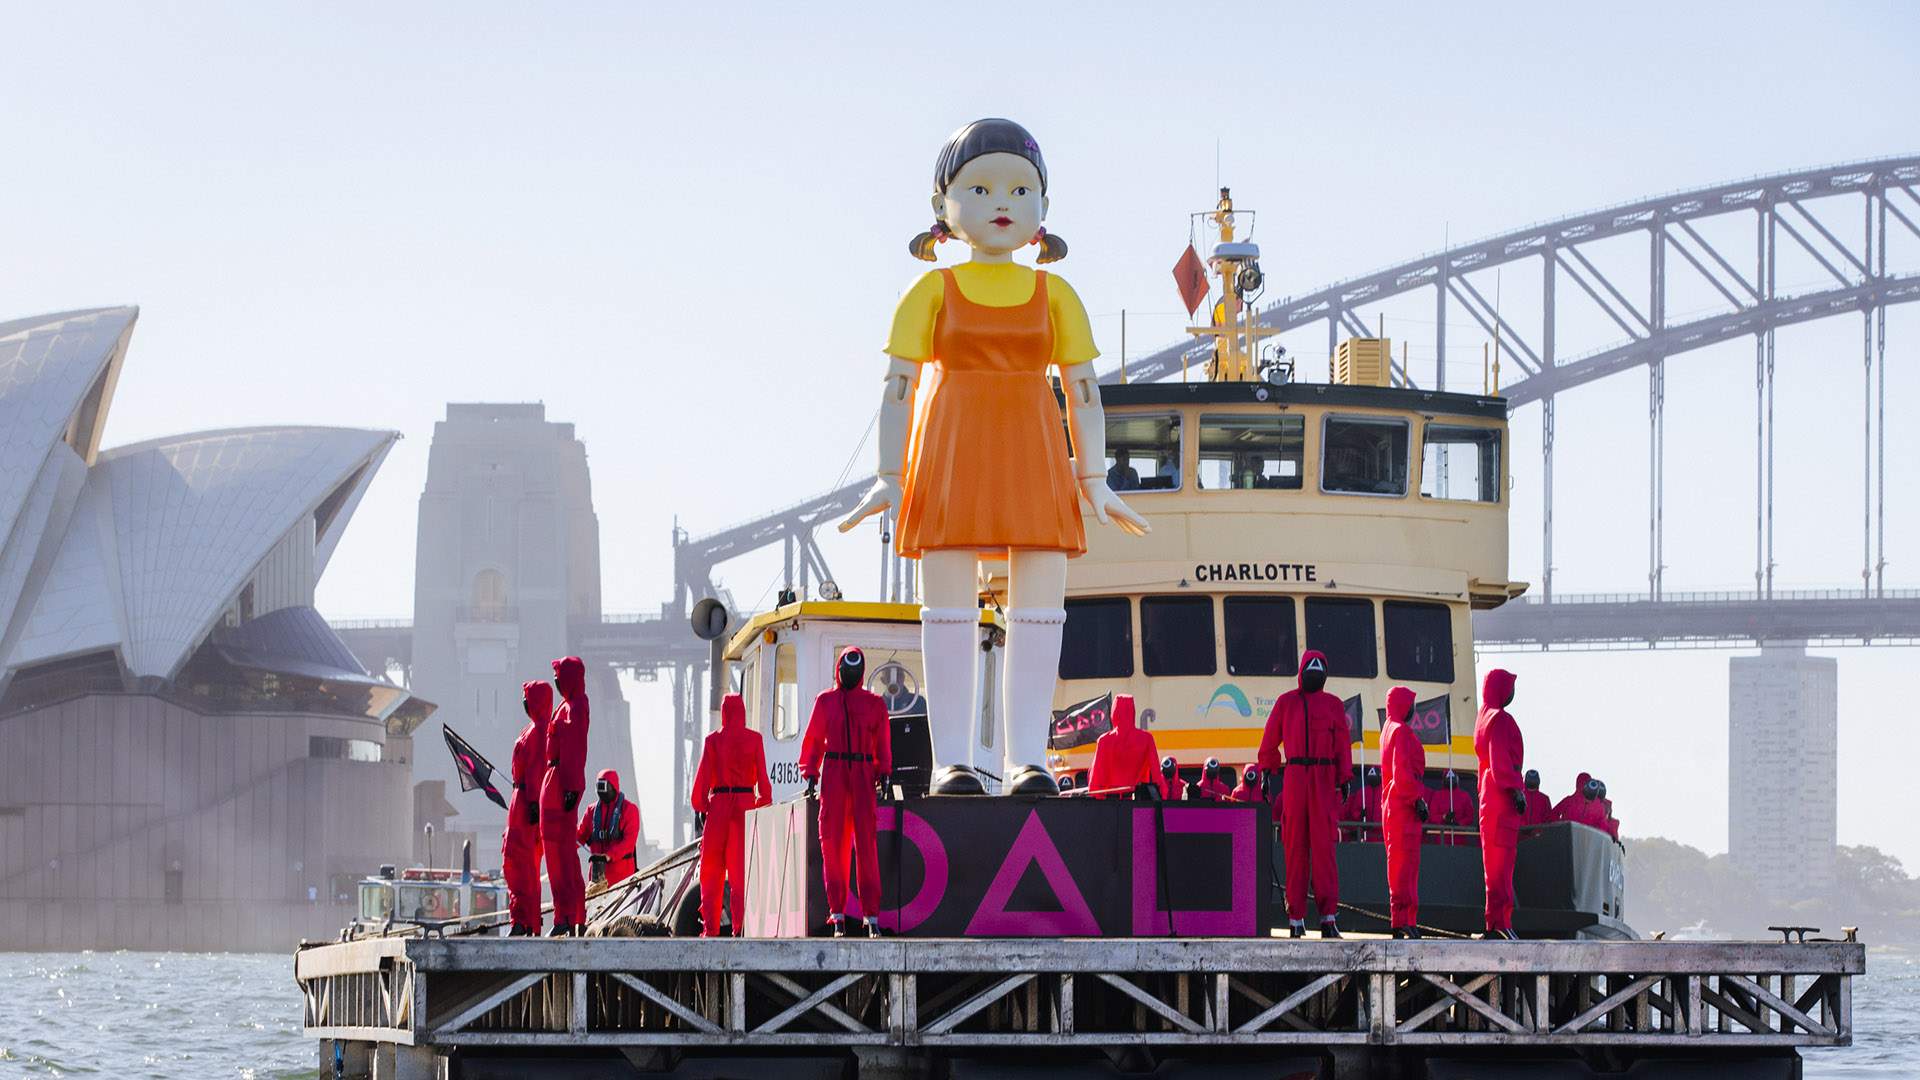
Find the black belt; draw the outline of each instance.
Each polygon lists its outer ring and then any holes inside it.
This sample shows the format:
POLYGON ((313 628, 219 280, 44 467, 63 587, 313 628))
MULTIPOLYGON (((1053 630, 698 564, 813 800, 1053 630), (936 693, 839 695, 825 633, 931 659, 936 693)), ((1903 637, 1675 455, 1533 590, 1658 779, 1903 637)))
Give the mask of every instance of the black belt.
POLYGON ((748 786, 721 786, 709 788, 709 795, 720 794, 746 794, 751 793, 756 789, 748 786))
POLYGON ((837 752, 826 752, 825 757, 831 760, 869 762, 873 760, 872 755, 861 753, 837 752))
POLYGON ((1337 765, 1337 760, 1330 758, 1302 757, 1290 759, 1284 762, 1284 766, 1292 766, 1337 765))

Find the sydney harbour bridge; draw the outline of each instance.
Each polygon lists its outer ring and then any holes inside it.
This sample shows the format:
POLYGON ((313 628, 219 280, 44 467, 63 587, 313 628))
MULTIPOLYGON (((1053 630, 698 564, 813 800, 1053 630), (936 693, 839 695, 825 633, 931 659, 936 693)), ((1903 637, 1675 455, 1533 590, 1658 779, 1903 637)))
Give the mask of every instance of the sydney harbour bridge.
MULTIPOLYGON (((1529 595, 1474 617, 1476 643, 1493 650, 1743 646, 1771 640, 1843 645, 1920 644, 1920 589, 1887 586, 1886 310, 1920 298, 1920 157, 1905 155, 1757 177, 1623 203, 1455 246, 1256 308, 1259 323, 1280 329, 1304 356, 1304 337, 1325 325, 1328 355, 1343 336, 1372 337, 1384 312, 1419 310, 1432 318, 1394 318, 1432 335, 1393 367, 1396 385, 1448 390, 1449 327, 1467 327, 1476 352, 1484 349, 1516 428, 1539 423, 1541 563, 1529 595), (1858 476, 1864 512, 1851 526, 1828 522, 1825 530, 1859 537, 1859 586, 1825 591, 1775 589, 1775 518, 1799 511, 1774 500, 1776 385, 1776 331, 1817 320, 1857 325, 1860 367, 1828 366, 1856 374, 1864 391, 1857 474, 1835 454, 1832 473, 1858 476), (1669 589, 1665 560, 1666 378, 1669 366, 1711 346, 1752 342, 1751 431, 1751 523, 1720 527, 1726 553, 1750 549, 1752 585, 1735 591, 1692 592, 1669 589), (1599 380, 1646 381, 1645 586, 1631 593, 1577 594, 1555 589, 1555 416, 1561 395, 1599 380), (1559 347, 1572 325, 1605 327, 1604 344, 1575 351, 1559 347)), ((705 732, 708 646, 692 637, 686 617, 694 600, 719 594, 714 572, 730 560, 778 544, 784 551, 786 585, 806 592, 833 577, 814 533, 853 507, 870 481, 864 474, 854 482, 704 536, 675 529, 673 597, 654 613, 614 616, 572 628, 582 656, 650 678, 668 673, 675 699, 675 809, 683 812, 690 767, 705 732)), ((368 667, 408 666, 411 628, 404 620, 337 624, 368 667)), ((1176 344, 1125 362, 1129 381, 1178 378, 1187 366, 1201 367, 1209 342, 1176 344)), ((883 598, 912 599, 912 576, 883 553, 880 577, 883 598)), ((1672 495, 1687 500, 1700 474, 1685 471, 1672 495)), ((1895 497, 1911 498, 1916 486, 1896 469, 1895 497)), ((1615 525, 1630 537, 1632 513, 1621 512, 1615 525)))

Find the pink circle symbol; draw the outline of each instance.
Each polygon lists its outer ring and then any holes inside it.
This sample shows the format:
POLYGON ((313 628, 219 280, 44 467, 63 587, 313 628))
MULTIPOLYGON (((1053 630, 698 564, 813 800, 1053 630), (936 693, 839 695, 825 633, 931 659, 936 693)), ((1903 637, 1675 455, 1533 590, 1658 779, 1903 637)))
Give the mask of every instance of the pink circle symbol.
POLYGON ((937 833, 926 820, 910 811, 899 811, 893 806, 881 806, 876 811, 876 830, 883 831, 900 828, 903 842, 911 842, 921 855, 925 868, 922 884, 912 901, 894 910, 884 910, 877 915, 880 927, 900 934, 915 929, 934 913, 944 899, 949 877, 948 857, 943 843, 937 833))

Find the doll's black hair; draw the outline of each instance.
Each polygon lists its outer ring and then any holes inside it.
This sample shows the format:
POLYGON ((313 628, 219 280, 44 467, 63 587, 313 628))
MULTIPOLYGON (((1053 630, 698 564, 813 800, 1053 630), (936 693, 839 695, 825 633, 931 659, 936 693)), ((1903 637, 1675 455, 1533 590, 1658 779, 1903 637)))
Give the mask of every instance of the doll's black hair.
MULTIPOLYGON (((975 121, 956 131, 941 149, 934 169, 934 192, 942 195, 963 167, 973 159, 995 153, 1010 153, 1024 158, 1033 164, 1039 177, 1042 194, 1047 193, 1048 173, 1038 144, 1024 127, 1010 120, 989 118, 975 121)), ((933 225, 909 241, 909 252, 919 259, 933 262, 935 245, 952 234, 944 220, 936 219, 933 225)), ((1040 233, 1041 252, 1037 261, 1043 264, 1058 261, 1066 256, 1069 247, 1063 239, 1042 229, 1040 233)))

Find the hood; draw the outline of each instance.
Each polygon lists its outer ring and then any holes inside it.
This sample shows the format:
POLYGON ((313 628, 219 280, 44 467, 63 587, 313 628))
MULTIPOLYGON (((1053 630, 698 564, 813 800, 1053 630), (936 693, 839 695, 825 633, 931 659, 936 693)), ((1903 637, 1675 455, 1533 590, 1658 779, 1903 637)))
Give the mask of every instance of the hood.
POLYGON ((1404 686, 1395 686, 1388 691, 1386 707, 1386 717, 1389 722, 1405 722, 1415 702, 1416 694, 1412 689, 1404 686))
POLYGON ((552 698, 553 688, 548 682, 534 680, 523 683, 523 705, 529 718, 543 729, 551 718, 553 710, 552 698))
POLYGON ((1516 677, 1513 673, 1501 668, 1489 669, 1484 677, 1482 687, 1481 700, 1482 707, 1503 708, 1513 701, 1516 677))
POLYGON ((617 793, 621 791, 617 771, 611 768, 608 768, 603 770, 598 774, 597 781, 603 781, 609 784, 613 791, 617 793))
POLYGON ((1299 672, 1296 682, 1297 689, 1305 689, 1303 683, 1304 675, 1312 664, 1317 661, 1322 671, 1326 671, 1328 662, 1326 656, 1321 650, 1309 649, 1302 654, 1300 659, 1299 672))
POLYGON ((1131 731, 1136 729, 1135 698, 1131 695, 1121 694, 1115 696, 1111 717, 1114 730, 1131 731))
POLYGON ((584 695, 584 662, 578 657, 570 656, 552 661, 554 681, 564 698, 574 698, 584 695))
POLYGON ((1584 797, 1587 783, 1590 778, 1590 774, 1584 771, 1579 773, 1576 779, 1573 790, 1573 795, 1584 797))
POLYGON ((742 695, 729 693, 724 697, 721 706, 721 730, 726 731, 743 730, 745 726, 745 710, 742 695))
POLYGON ((841 649, 836 658, 835 670, 833 684, 836 689, 848 689, 863 688, 866 674, 864 651, 858 646, 850 645, 841 649))

